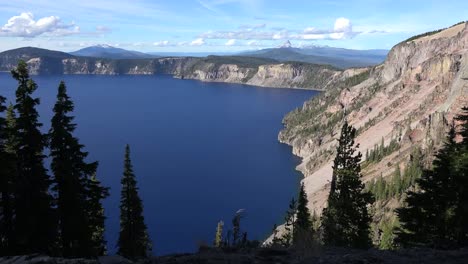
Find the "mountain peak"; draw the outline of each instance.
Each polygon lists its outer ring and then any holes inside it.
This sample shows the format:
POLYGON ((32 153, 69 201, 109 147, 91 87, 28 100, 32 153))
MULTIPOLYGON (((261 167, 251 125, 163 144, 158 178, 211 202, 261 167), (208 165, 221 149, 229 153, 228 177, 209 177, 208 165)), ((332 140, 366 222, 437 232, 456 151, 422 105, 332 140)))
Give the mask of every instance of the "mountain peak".
POLYGON ((111 48, 115 48, 113 46, 106 44, 97 44, 99 45, 95 45, 94 47, 105 48, 106 49, 111 48))
POLYGON ((291 48, 292 46, 291 42, 288 40, 282 44, 279 48, 291 48))

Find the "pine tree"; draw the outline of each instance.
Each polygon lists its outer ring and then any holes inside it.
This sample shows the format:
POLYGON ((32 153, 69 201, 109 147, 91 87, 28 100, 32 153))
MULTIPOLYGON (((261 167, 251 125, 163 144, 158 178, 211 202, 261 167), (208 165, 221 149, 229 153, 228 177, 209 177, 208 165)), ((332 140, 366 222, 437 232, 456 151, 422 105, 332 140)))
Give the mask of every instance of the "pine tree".
POLYGON ((234 216, 232 220, 232 224, 233 228, 232 233, 232 246, 236 247, 237 246, 238 246, 240 241, 241 235, 241 227, 240 229, 241 220, 243 216, 242 214, 244 211, 243 209, 239 209, 234 216))
POLYGON ((454 215, 455 220, 453 224, 455 240, 459 246, 468 246, 468 174, 468 107, 464 107, 461 114, 457 117, 458 121, 462 121, 462 126, 460 134, 464 137, 461 143, 461 151, 463 155, 459 156, 460 160, 459 159, 460 173, 455 174, 454 179, 456 187, 455 191, 457 195, 455 210, 454 215))
POLYGON ((106 218, 104 214, 104 209, 101 201, 109 196, 109 189, 102 186, 100 181, 97 179, 94 173, 91 178, 87 183, 88 199, 87 205, 88 221, 90 227, 91 237, 91 252, 90 256, 102 256, 107 254, 106 242, 104 238, 105 222, 106 218))
POLYGON ((14 254, 15 233, 14 232, 14 217, 15 213, 14 202, 15 181, 17 180, 17 152, 18 140, 16 126, 16 117, 13 104, 10 104, 7 109, 5 119, 0 119, 1 126, 0 133, 1 150, 0 151, 1 158, 0 177, 0 190, 1 196, 0 211, 3 212, 0 217, 0 255, 10 255, 14 254))
POLYGON ((298 197, 297 206, 297 213, 296 220, 294 224, 293 237, 293 244, 299 243, 302 241, 309 240, 313 235, 313 230, 310 212, 307 206, 308 202, 307 195, 305 191, 304 183, 302 183, 300 189, 298 197))
POLYGON ((96 253, 93 246, 93 233, 92 231, 95 227, 90 218, 97 212, 89 214, 92 192, 99 192, 105 195, 105 188, 91 189, 88 188, 95 174, 97 167, 97 162, 88 163, 84 162, 89 153, 83 151, 84 146, 80 144, 78 139, 72 135, 77 125, 73 123, 74 117, 69 115, 74 109, 73 103, 67 94, 65 83, 61 82, 58 89, 57 100, 53 109, 54 113, 52 120, 52 125, 49 132, 50 142, 50 157, 52 158, 51 167, 54 177, 55 184, 53 189, 57 192, 57 211, 59 223, 60 246, 63 256, 68 257, 77 257, 94 256, 96 253))
POLYGON ((273 237, 271 243, 269 245, 270 247, 283 246, 283 242, 284 243, 282 238, 278 237, 278 228, 277 224, 274 224, 272 231, 273 237))
POLYGON ((124 173, 121 182, 122 186, 120 208, 120 230, 118 242, 118 254, 125 257, 133 259, 147 257, 151 250, 151 246, 146 225, 144 222, 142 201, 139 197, 137 183, 130 157, 130 148, 127 144, 125 151, 124 173))
POLYGON ((402 184, 401 173, 399 165, 395 165, 395 170, 392 177, 392 195, 400 195, 402 191, 402 184))
POLYGON ((456 135, 454 126, 452 127, 446 142, 442 149, 437 153, 431 170, 425 170, 421 178, 416 180, 418 190, 409 191, 406 201, 407 206, 396 210, 401 223, 401 228, 397 230, 398 240, 403 246, 420 246, 443 247, 452 246, 457 243, 454 240, 453 228, 455 219, 454 215, 454 211, 457 195, 456 191, 457 187, 454 178, 458 173, 457 157, 460 155, 459 147, 455 140, 456 135))
POLYGON ((47 253, 51 251, 55 240, 56 230, 56 222, 52 205, 52 198, 49 192, 51 181, 43 164, 44 155, 43 150, 46 145, 46 139, 39 129, 42 125, 38 120, 39 115, 35 107, 40 103, 39 98, 32 98, 31 95, 37 89, 37 85, 29 76, 27 65, 24 61, 20 61, 16 69, 12 70, 12 77, 18 81, 18 87, 16 91, 16 101, 15 110, 19 113, 16 122, 18 139, 17 154, 17 179, 15 182, 15 222, 16 254, 39 253, 47 253))
POLYGON ((329 197, 328 198, 328 207, 324 209, 322 216, 322 225, 325 245, 338 246, 344 246, 362 248, 366 248, 371 245, 370 234, 370 227, 371 217, 367 209, 368 205, 374 201, 371 194, 363 191, 364 185, 361 181, 361 172, 360 167, 361 153, 355 154, 357 146, 355 146, 356 129, 351 126, 345 121, 341 131, 337 153, 333 166, 333 172, 329 197))
MULTIPOLYGON (((10 174, 11 162, 9 155, 6 149, 7 139, 7 121, 0 115, 0 189, 0 255, 6 255, 10 249, 10 243, 13 233, 12 227, 13 223, 13 206, 12 208, 13 198, 12 179, 10 174)), ((0 113, 3 113, 7 109, 4 105, 6 98, 0 95, 0 113)))
POLYGON ((222 233, 223 235, 223 229, 224 223, 223 221, 219 221, 217 225, 215 238, 214 242, 214 246, 218 248, 220 248, 222 246, 223 238, 222 233))
POLYGON ((285 220, 285 231, 281 238, 283 246, 288 247, 292 245, 293 240, 293 236, 296 219, 297 206, 297 202, 293 197, 290 202, 289 207, 286 213, 285 220))

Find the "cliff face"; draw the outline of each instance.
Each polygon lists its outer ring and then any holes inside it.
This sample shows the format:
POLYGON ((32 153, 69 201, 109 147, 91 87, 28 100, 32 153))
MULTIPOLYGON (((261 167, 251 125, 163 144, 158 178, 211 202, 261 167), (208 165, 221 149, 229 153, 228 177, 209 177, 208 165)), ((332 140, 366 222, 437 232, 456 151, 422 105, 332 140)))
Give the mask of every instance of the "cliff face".
POLYGON ((383 140, 386 147, 393 140, 398 142, 399 148, 379 161, 365 167, 363 171, 364 180, 368 181, 381 175, 385 178, 391 174, 395 165, 403 166, 407 162, 413 147, 420 147, 430 153, 435 151, 445 136, 448 126, 461 107, 468 105, 468 25, 463 23, 440 32, 399 44, 391 50, 386 61, 382 64, 345 80, 335 78, 325 93, 305 103, 303 107, 288 114, 284 119, 285 129, 279 134, 279 140, 292 146, 294 153, 302 158, 302 163, 297 167, 305 176, 304 181, 311 209, 320 212, 324 207, 332 174, 332 164, 341 126, 345 117, 358 131, 356 142, 360 144, 359 151, 365 153, 383 140))
POLYGON ((9 54, 0 56, 0 70, 7 71, 15 67, 18 60, 23 59, 28 63, 31 74, 90 74, 111 75, 132 74, 137 75, 160 74, 170 74, 177 78, 194 79, 203 81, 237 83, 268 87, 291 88, 320 89, 332 78, 342 72, 331 67, 304 63, 278 63, 273 60, 244 57, 209 57, 205 58, 183 57, 148 59, 123 59, 117 60, 71 56, 65 53, 59 53, 54 56, 45 55, 41 53, 31 54, 30 50, 17 52, 13 56, 9 54))
POLYGON ((300 88, 321 90, 329 80, 341 74, 341 71, 325 66, 300 63, 269 64, 256 66, 241 66, 234 64, 221 64, 217 65, 213 63, 205 63, 201 66, 199 62, 194 69, 185 69, 181 72, 177 72, 174 76, 185 78, 217 82, 241 83, 258 86, 284 88, 300 88))

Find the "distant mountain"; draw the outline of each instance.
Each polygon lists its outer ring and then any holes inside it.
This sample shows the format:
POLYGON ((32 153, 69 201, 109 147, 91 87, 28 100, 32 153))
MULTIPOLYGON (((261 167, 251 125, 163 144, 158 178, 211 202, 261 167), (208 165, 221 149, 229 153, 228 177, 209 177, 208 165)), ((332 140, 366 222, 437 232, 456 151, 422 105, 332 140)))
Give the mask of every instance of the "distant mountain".
POLYGON ((76 58, 74 56, 63 52, 44 49, 32 47, 24 47, 5 51, 0 53, 0 71, 8 71, 14 68, 17 64, 20 59, 27 62, 31 65, 40 65, 40 69, 36 69, 37 73, 42 74, 52 74, 61 73, 63 70, 63 66, 62 64, 63 60, 76 58))
POLYGON ((320 47, 314 46, 303 48, 294 48, 288 40, 278 48, 272 48, 255 51, 243 52, 238 55, 274 59, 280 61, 297 61, 318 64, 328 64, 340 68, 362 67, 374 65, 382 63, 385 60, 388 50, 357 50, 327 47, 320 47))
POLYGON ((159 57, 198 57, 217 56, 228 56, 233 55, 237 52, 148 52, 147 54, 153 55, 159 57))
POLYGON ((153 58, 157 57, 157 56, 140 52, 127 50, 110 46, 111 45, 95 45, 97 46, 92 46, 85 48, 79 50, 74 52, 69 53, 76 56, 87 57, 105 58, 114 59, 134 59, 153 58))
POLYGON ((3 59, 8 59, 6 58, 14 59, 19 60, 17 59, 29 60, 30 58, 43 57, 62 59, 72 57, 69 53, 62 52, 39 48, 33 47, 23 47, 21 48, 20 48, 9 50, 2 52, 0 52, 0 58, 3 59))
POLYGON ((282 44, 279 48, 291 48, 292 46, 291 42, 288 40, 286 42, 282 44))

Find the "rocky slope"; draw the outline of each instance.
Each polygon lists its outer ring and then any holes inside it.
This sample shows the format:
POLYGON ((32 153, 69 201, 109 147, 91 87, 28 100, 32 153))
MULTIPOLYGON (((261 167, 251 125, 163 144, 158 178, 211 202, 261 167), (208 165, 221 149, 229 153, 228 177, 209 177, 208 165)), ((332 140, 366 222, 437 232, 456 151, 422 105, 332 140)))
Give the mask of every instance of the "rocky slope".
POLYGON ((317 89, 324 86, 332 78, 341 74, 341 71, 328 66, 310 64, 306 63, 288 62, 280 63, 271 59, 236 56, 210 56, 205 58, 185 57, 175 57, 148 59, 111 59, 75 56, 65 53, 33 48, 21 48, 0 53, 0 71, 8 71, 14 67, 21 58, 28 63, 31 74, 91 74, 110 75, 133 74, 141 75, 164 74, 170 74, 177 78, 195 79, 203 81, 238 83, 268 87, 317 89))
POLYGON ((345 117, 359 131, 357 141, 360 145, 359 150, 364 154, 383 142, 387 147, 393 139, 399 147, 379 161, 366 166, 363 172, 365 182, 381 175, 385 178, 392 174, 394 166, 405 167, 413 149, 419 147, 427 153, 434 153, 441 142, 449 125, 462 106, 468 105, 468 23, 461 23, 442 31, 413 38, 397 45, 390 52, 386 61, 382 64, 345 80, 335 79, 325 93, 305 103, 303 107, 288 114, 284 119, 285 129, 279 134, 279 140, 292 146, 294 153, 302 158, 302 163, 297 167, 305 176, 304 181, 311 209, 320 212, 325 204, 332 172, 332 164, 340 128, 345 117))

